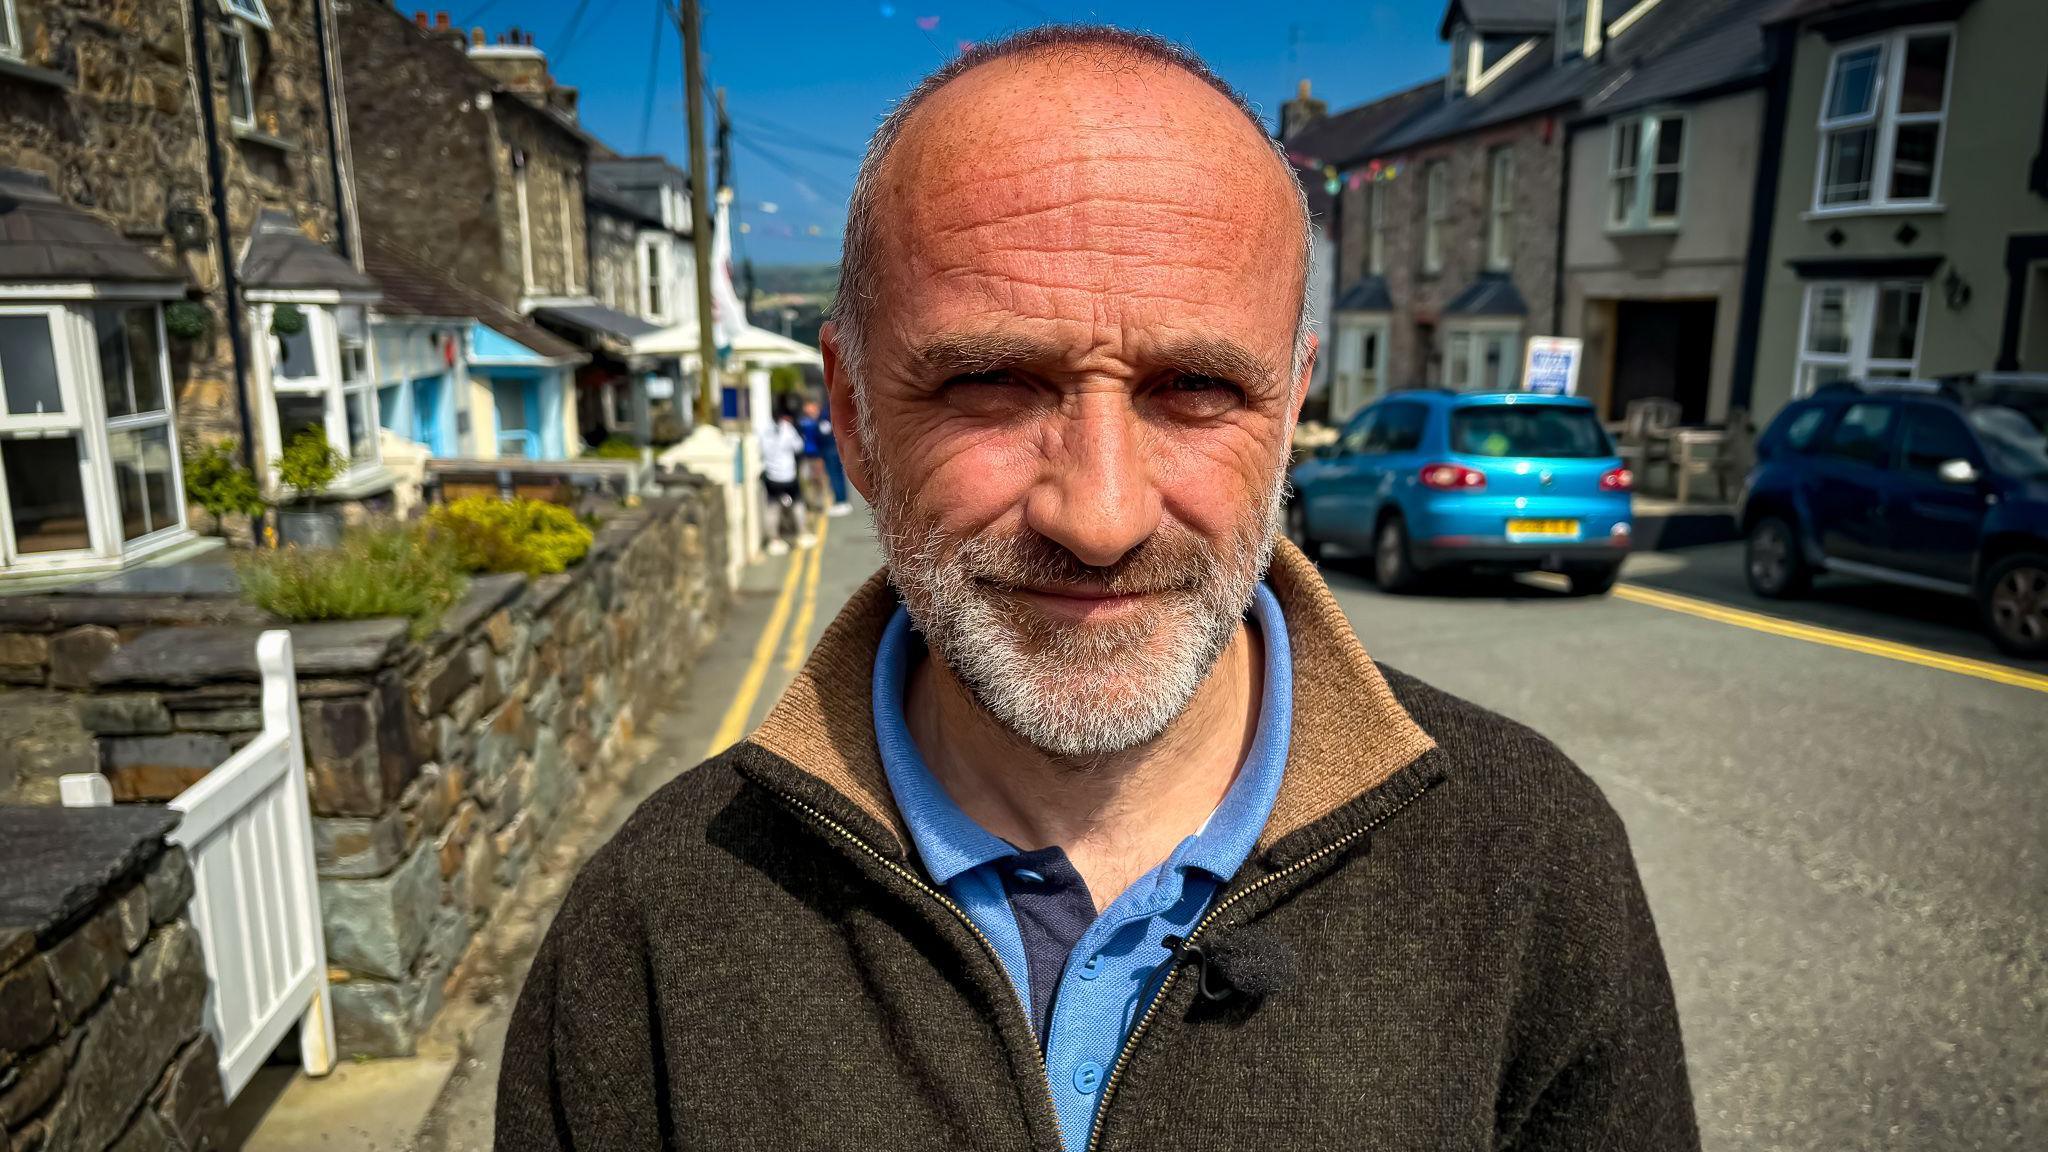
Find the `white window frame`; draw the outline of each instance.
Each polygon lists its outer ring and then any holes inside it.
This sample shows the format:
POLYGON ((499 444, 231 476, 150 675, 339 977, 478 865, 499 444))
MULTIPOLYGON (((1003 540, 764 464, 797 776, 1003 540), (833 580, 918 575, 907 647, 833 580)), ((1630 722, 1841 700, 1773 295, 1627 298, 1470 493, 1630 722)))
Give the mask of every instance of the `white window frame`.
POLYGON ((570 296, 583 293, 585 286, 579 283, 574 255, 576 249, 572 225, 574 215, 571 208, 572 179, 566 171, 560 175, 560 193, 558 201, 563 267, 563 291, 570 296))
POLYGON ((653 321, 665 324, 671 322, 671 307, 672 303, 667 274, 666 246, 660 235, 645 235, 640 238, 636 253, 636 269, 639 282, 638 309, 641 314, 653 321))
POLYGON ((1902 28, 1838 45, 1832 51, 1819 98, 1812 214, 1821 216, 1879 211, 1937 209, 1941 208, 1941 179, 1947 139, 1946 120, 1952 103, 1957 33, 1955 24, 1930 24, 1902 28), (1945 36, 1947 48, 1940 110, 1933 112, 1903 113, 1899 110, 1907 43, 1914 38, 1945 36), (1826 202, 1830 143, 1836 136, 1868 128, 1875 132, 1870 187, 1864 199, 1826 202), (1890 190, 1899 128, 1923 123, 1937 126, 1928 196, 1921 198, 1892 198, 1890 190), (1879 50, 1879 60, 1871 111, 1831 119, 1827 113, 1837 74, 1845 58, 1872 48, 1879 50))
POLYGON ((1560 63, 1581 56, 1591 57, 1597 53, 1599 45, 1599 33, 1602 26, 1602 0, 1565 0, 1560 6, 1559 26, 1556 36, 1555 60, 1560 63), (1576 2, 1580 7, 1577 34, 1572 35, 1571 7, 1576 2))
POLYGON ((1487 155, 1488 197, 1488 216, 1486 228, 1486 265, 1489 271, 1508 271, 1512 266, 1515 160, 1512 146, 1503 145, 1490 149, 1487 155))
POLYGON ((1924 347, 1928 308, 1928 281, 1916 280, 1870 280, 1866 281, 1810 281, 1804 286, 1793 390, 1795 398, 1812 394, 1815 369, 1834 367, 1842 369, 1844 379, 1861 380, 1877 377, 1914 378, 1918 375, 1918 352, 1924 347), (1879 299, 1885 290, 1917 290, 1920 300, 1911 359, 1875 358, 1871 355, 1879 299), (1844 309, 1848 348, 1844 353, 1810 351, 1816 301, 1821 293, 1839 289, 1845 294, 1844 309))
POLYGON ((257 124, 257 113, 253 75, 248 47, 248 31, 234 18, 223 23, 222 30, 226 67, 225 80, 230 89, 228 95, 229 119, 232 128, 242 131, 254 131, 257 124), (240 89, 247 115, 239 116, 234 113, 236 63, 239 63, 240 89))
POLYGON ((1382 182, 1375 180, 1366 184, 1368 241, 1367 269, 1370 275, 1384 275, 1386 268, 1386 242, 1387 188, 1382 182))
POLYGON ((1668 110, 1656 110, 1615 120, 1609 124, 1606 226, 1609 232, 1673 231, 1681 225, 1686 201, 1687 171, 1692 140, 1692 128, 1685 113, 1668 110), (1654 215, 1655 183, 1659 175, 1678 176, 1678 201, 1674 212, 1666 218, 1654 215), (1657 159, 1659 146, 1667 122, 1680 125, 1681 143, 1679 157, 1674 163, 1660 164, 1657 159), (1624 127, 1635 128, 1636 144, 1629 167, 1623 168, 1620 144, 1624 127), (1625 212, 1616 214, 1623 204, 1616 191, 1623 180, 1632 181, 1625 212))
POLYGON ((1448 163, 1442 159, 1426 163, 1424 170, 1424 203, 1425 213, 1423 245, 1423 269, 1426 274, 1440 273, 1444 267, 1445 234, 1448 227, 1449 210, 1448 163))
POLYGON ((268 30, 273 27, 263 0, 221 0, 221 8, 230 15, 247 21, 268 30))
POLYGON ((1475 36, 1471 60, 1472 71, 1466 88, 1467 94, 1476 94, 1487 88, 1533 52, 1538 41, 1534 38, 1524 39, 1489 67, 1484 64, 1484 36, 1475 36))
POLYGON ((141 555, 185 534, 185 502, 173 387, 160 299, 105 295, 86 285, 77 300, 0 299, 0 316, 43 316, 49 326, 62 412, 10 416, 0 398, 0 454, 10 441, 55 437, 70 438, 77 444, 81 489, 86 511, 88 547, 19 555, 4 469, 0 471, 0 572, 23 573, 54 571, 141 555), (156 326, 157 366, 164 408, 110 420, 105 405, 94 312, 96 304, 151 306, 156 326), (119 496, 112 476, 111 434, 132 428, 167 427, 171 452, 170 475, 175 520, 132 540, 123 540, 119 496))
POLYGON ((1443 387, 1452 391, 1469 392, 1514 391, 1521 369, 1522 325, 1518 319, 1481 319, 1445 322, 1443 330, 1443 387), (1477 379, 1484 363, 1486 345, 1501 344, 1500 367, 1494 381, 1481 382, 1477 379), (1461 363, 1469 367, 1470 373, 1461 385, 1458 369, 1461 363))
POLYGON ((1472 77, 1477 73, 1477 62, 1478 38, 1470 26, 1460 23, 1453 28, 1451 38, 1452 65, 1446 78, 1446 89, 1448 97, 1455 98, 1467 94, 1472 77))
POLYGON ((285 446, 277 400, 278 396, 305 396, 321 398, 323 426, 329 445, 349 460, 335 485, 339 489, 381 468, 378 377, 372 357, 374 342, 369 339, 367 309, 361 304, 336 302, 332 298, 323 301, 271 300, 255 305, 253 327, 263 335, 265 378, 269 390, 264 433, 265 445, 273 473, 285 446), (278 339, 270 333, 275 310, 287 303, 297 307, 304 316, 314 356, 315 373, 310 377, 286 378, 279 375, 278 339), (353 379, 344 379, 337 308, 364 308, 364 370, 353 379), (352 397, 361 399, 368 423, 370 453, 365 457, 355 457, 348 433, 347 404, 352 397))
POLYGON ((515 201, 519 232, 524 291, 530 296, 538 290, 535 273, 527 174, 528 166, 523 155, 515 156, 514 171, 515 201))
POLYGON ((22 36, 13 0, 0 0, 0 58, 19 59, 23 58, 22 36))

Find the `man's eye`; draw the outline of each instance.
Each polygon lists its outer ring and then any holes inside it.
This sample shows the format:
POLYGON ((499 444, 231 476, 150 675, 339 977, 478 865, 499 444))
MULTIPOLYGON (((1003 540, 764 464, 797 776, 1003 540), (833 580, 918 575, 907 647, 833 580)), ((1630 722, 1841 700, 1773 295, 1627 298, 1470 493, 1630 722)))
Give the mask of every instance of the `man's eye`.
POLYGON ((1219 415, 1242 403, 1244 391, 1233 382, 1219 377, 1193 374, 1179 374, 1164 382, 1158 392, 1159 399, 1178 414, 1206 417, 1219 415))

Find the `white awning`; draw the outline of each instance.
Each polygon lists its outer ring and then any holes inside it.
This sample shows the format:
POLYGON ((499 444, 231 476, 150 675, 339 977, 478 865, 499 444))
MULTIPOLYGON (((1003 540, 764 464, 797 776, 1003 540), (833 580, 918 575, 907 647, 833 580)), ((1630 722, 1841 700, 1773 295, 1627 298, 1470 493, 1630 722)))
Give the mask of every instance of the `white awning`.
MULTIPOLYGON (((822 364, 822 356, 816 349, 784 336, 749 325, 730 349, 729 361, 767 367, 789 364, 822 364)), ((699 351, 698 327, 692 320, 634 339, 633 350, 636 354, 651 356, 674 356, 693 363, 699 351)))

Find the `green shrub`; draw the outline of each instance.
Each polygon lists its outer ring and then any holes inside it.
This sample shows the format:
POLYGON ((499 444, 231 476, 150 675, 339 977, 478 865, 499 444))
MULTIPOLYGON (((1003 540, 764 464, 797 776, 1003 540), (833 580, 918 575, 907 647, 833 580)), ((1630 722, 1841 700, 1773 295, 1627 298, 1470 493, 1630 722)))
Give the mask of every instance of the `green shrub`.
POLYGON ((306 320, 303 312, 295 304, 286 303, 275 306, 272 310, 271 330, 273 334, 286 337, 296 335, 305 330, 306 320))
POLYGON ((167 334, 174 339, 189 341, 201 339, 209 333, 212 323, 211 313, 201 304, 188 300, 178 300, 166 305, 164 311, 164 321, 167 334))
POLYGON ((183 479, 188 498, 218 519, 232 513, 259 515, 266 505, 254 475, 237 460, 237 444, 233 441, 216 441, 188 453, 183 463, 183 479))
POLYGON ((310 499, 324 492, 348 465, 348 457, 331 446, 322 430, 318 428, 305 428, 300 431, 283 450, 279 462, 279 478, 303 499, 310 499))
POLYGON ((487 497, 469 497, 430 510, 426 522, 430 530, 450 543, 464 568, 474 572, 521 572, 533 576, 561 572, 587 555, 595 534, 567 508, 542 501, 523 499, 505 501, 487 497))
POLYGON ((424 635, 467 587, 467 578, 449 541, 418 527, 383 522, 347 529, 339 549, 306 551, 295 548, 259 550, 237 562, 245 597, 258 607, 293 622, 404 617, 414 621, 414 635, 424 635))
POLYGON ((620 436, 610 436, 586 454, 594 458, 639 461, 642 457, 642 449, 629 438, 620 436))

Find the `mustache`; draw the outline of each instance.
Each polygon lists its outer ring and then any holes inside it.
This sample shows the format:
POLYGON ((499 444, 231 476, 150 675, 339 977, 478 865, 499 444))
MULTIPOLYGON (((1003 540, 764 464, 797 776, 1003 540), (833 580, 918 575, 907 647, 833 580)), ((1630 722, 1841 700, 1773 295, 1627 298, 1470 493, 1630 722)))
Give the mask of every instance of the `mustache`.
POLYGON ((1212 546, 1187 528, 1168 522, 1110 565, 1087 564, 1057 542, 1030 530, 1006 535, 985 534, 963 541, 951 560, 960 576, 1001 590, 1074 588, 1111 596, 1194 592, 1206 585, 1224 559, 1212 546))

